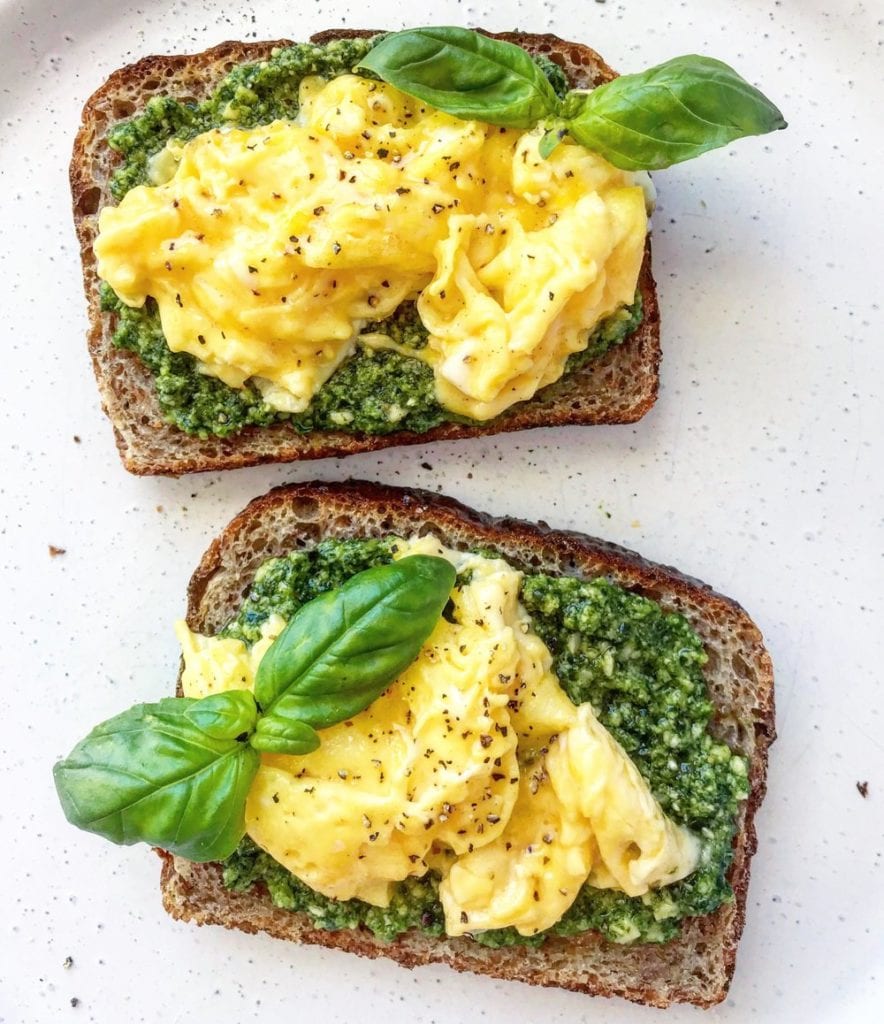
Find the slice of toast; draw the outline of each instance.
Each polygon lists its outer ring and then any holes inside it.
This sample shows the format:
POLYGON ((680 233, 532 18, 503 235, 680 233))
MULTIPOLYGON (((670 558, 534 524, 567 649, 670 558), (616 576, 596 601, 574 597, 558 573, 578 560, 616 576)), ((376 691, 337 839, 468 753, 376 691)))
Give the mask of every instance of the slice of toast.
POLYGON ((374 537, 432 532, 451 548, 493 547, 513 565, 525 569, 590 578, 602 575, 685 616, 703 640, 709 658, 705 673, 714 705, 713 732, 748 759, 751 794, 740 810, 729 877, 736 898, 709 916, 685 920, 681 937, 663 945, 615 945, 592 933, 573 938, 551 938, 539 949, 519 947, 488 949, 468 939, 435 939, 412 931, 389 944, 365 930, 322 931, 303 914, 278 909, 258 886, 245 893, 230 892, 223 886, 218 865, 192 863, 163 853, 162 888, 164 905, 173 917, 337 948, 371 957, 386 956, 408 967, 441 961, 459 970, 627 999, 661 1007, 680 1001, 707 1007, 724 999, 734 968, 737 944, 743 927, 751 858, 757 846, 753 817, 764 795, 768 747, 775 737, 772 665, 758 629, 738 604, 670 568, 653 564, 626 550, 576 533, 557 531, 511 519, 494 519, 470 510, 452 500, 424 492, 353 482, 336 484, 300 484, 279 488, 253 501, 211 545, 189 584, 187 621, 192 630, 213 635, 235 615, 259 565, 270 558, 313 545, 326 537, 374 537))
MULTIPOLYGON (((420 434, 402 431, 380 437, 319 430, 301 436, 286 424, 249 428, 229 438, 191 436, 163 420, 150 373, 135 353, 115 348, 112 341, 116 317, 101 313, 93 247, 101 208, 111 202, 109 180, 122 159, 107 146, 106 137, 111 126, 138 113, 152 96, 171 95, 183 101, 199 101, 208 96, 235 64, 267 58, 275 47, 287 45, 287 40, 257 43, 228 42, 196 55, 151 56, 117 71, 87 100, 74 146, 70 172, 74 219, 80 247, 89 320, 88 343, 104 409, 112 422, 123 465, 132 473, 167 475, 345 455, 388 447, 549 426, 635 422, 651 408, 657 397, 660 354, 658 309, 648 242, 639 281, 643 302, 643 322, 627 341, 544 390, 543 395, 514 407, 486 426, 444 424, 420 434)), ((531 54, 547 54, 564 68, 572 87, 588 87, 608 81, 616 75, 592 49, 551 36, 507 32, 497 37, 523 45, 531 54)), ((375 32, 350 30, 320 33, 311 40, 318 43, 375 32)))

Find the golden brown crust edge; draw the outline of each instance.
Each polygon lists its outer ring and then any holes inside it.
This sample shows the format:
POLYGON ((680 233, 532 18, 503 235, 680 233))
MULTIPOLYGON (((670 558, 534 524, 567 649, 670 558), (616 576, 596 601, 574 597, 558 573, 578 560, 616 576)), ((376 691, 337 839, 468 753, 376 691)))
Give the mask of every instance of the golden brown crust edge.
MULTIPOLYGON (((196 55, 151 56, 113 73, 85 104, 81 126, 74 143, 70 172, 74 220, 80 247, 89 321, 88 346, 103 406, 113 425, 121 458, 128 471, 141 475, 169 475, 347 455, 391 447, 435 442, 550 426, 621 424, 635 422, 650 410, 658 395, 660 358, 659 315, 649 239, 638 284, 645 304, 642 324, 626 342, 547 389, 541 398, 531 400, 484 426, 444 424, 422 434, 403 431, 381 437, 319 431, 297 436, 287 425, 247 429, 233 437, 200 439, 186 434, 163 420, 149 373, 135 354, 113 348, 111 319, 101 313, 92 245, 96 234, 98 208, 110 200, 106 185, 117 159, 102 142, 109 124, 133 113, 119 98, 134 88, 146 89, 145 96, 166 92, 163 82, 174 82, 178 94, 207 92, 223 70, 235 63, 263 58, 288 40, 257 43, 227 42, 196 55)), ((573 84, 587 85, 609 80, 616 75, 593 49, 549 35, 502 33, 496 37, 523 44, 529 51, 547 53, 564 65, 573 84)), ((312 36, 312 41, 322 43, 338 38, 376 34, 369 30, 335 30, 312 36)))
POLYGON ((382 535, 431 529, 453 546, 491 545, 517 565, 576 575, 604 575, 687 616, 705 641, 716 676, 710 684, 717 731, 749 758, 751 795, 741 811, 730 876, 736 899, 707 917, 686 921, 681 938, 661 946, 615 946, 594 935, 548 941, 539 952, 520 949, 489 950, 467 940, 435 939, 411 934, 389 945, 362 931, 326 932, 313 928, 306 916, 276 908, 260 890, 238 894, 225 891, 216 865, 196 865, 166 856, 162 876, 164 906, 176 918, 237 928, 341 949, 371 957, 386 956, 408 967, 441 961, 457 969, 600 995, 618 995, 636 1002, 663 1007, 679 1001, 707 1007, 724 999, 734 970, 737 945, 743 928, 751 858, 757 848, 754 818, 765 792, 768 747, 775 737, 772 665, 757 627, 739 605, 675 570, 648 562, 634 553, 578 533, 558 531, 512 519, 494 519, 438 495, 362 482, 305 484, 282 487, 254 500, 209 547, 188 587, 188 622, 194 630, 217 630, 240 603, 243 585, 265 559, 328 536, 382 535), (726 653, 732 666, 721 665, 726 653))

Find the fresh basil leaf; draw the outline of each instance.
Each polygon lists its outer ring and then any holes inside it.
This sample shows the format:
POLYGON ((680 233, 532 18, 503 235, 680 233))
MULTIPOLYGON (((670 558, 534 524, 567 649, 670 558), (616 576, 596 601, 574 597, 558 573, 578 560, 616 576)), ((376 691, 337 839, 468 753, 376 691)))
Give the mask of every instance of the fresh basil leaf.
POLYGON ((259 765, 259 754, 247 744, 234 739, 215 739, 189 719, 198 700, 170 697, 155 704, 140 704, 100 725, 75 747, 69 757, 54 765, 54 780, 65 816, 71 824, 125 846, 144 841, 196 862, 222 860, 231 854, 243 836, 246 797, 259 765))
POLYGON ((458 118, 478 120, 505 127, 529 128, 558 110, 560 102, 543 71, 521 47, 459 27, 427 27, 390 34, 368 52, 358 66, 369 70, 402 91, 458 118))
POLYGON ((603 155, 612 164, 626 170, 658 170, 692 158, 745 136, 764 134, 787 126, 782 114, 774 104, 725 63, 706 57, 686 54, 637 74, 624 75, 589 92, 572 92, 565 98, 563 112, 571 136, 580 144, 603 155))
POLYGON ((212 739, 246 741, 255 728, 258 713, 254 697, 249 691, 236 690, 214 694, 193 702, 185 711, 184 718, 212 739))
POLYGON ((455 580, 455 570, 447 560, 418 554, 358 573, 337 590, 330 591, 305 604, 292 619, 261 660, 256 676, 255 696, 265 715, 258 728, 263 736, 271 727, 266 720, 275 716, 286 721, 301 721, 319 729, 352 717, 370 704, 416 657, 441 616, 455 580))
POLYGON ((316 750, 320 745, 320 737, 312 727, 299 719, 290 717, 286 712, 284 704, 278 703, 272 714, 259 719, 256 730, 250 740, 252 747, 262 752, 295 755, 304 755, 316 750))

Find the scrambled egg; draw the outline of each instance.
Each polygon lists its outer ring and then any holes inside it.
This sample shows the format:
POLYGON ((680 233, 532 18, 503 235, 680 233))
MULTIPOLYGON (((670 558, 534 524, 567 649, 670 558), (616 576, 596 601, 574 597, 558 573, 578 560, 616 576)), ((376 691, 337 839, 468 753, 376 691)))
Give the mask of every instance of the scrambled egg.
MULTIPOLYGON (((456 553, 427 537, 401 544, 397 557, 419 553, 447 556, 470 581, 452 594, 455 622, 442 618, 415 662, 370 707, 352 719, 322 731, 320 749, 306 756, 264 755, 246 806, 246 828, 253 841, 315 890, 337 899, 356 897, 378 906, 388 905, 394 883, 435 870, 441 874, 440 896, 448 935, 512 926, 528 936, 559 921, 585 882, 636 896, 684 877, 698 866, 699 840, 666 817, 631 760, 586 705, 574 707, 551 670, 552 655, 535 633, 518 599, 521 575, 504 561, 456 553)), ((182 682, 186 696, 202 696, 225 689, 252 688, 258 663, 285 623, 277 615, 265 622, 262 639, 249 650, 240 640, 199 636, 178 623, 185 665, 182 682)))
MULTIPOLYGON (((432 365, 439 404, 454 413, 485 421, 561 377, 569 355, 584 348, 591 327, 634 296, 648 226, 640 179, 575 144, 563 143, 546 161, 538 156, 539 132, 520 133, 442 114, 382 83, 347 74, 328 82, 313 77, 302 82, 299 120, 246 130, 211 130, 184 144, 174 141, 152 161, 158 185, 134 187, 118 206, 102 209, 95 249, 99 274, 130 307, 155 298, 169 347, 196 356, 203 371, 238 389, 252 381, 270 405, 287 412, 304 411, 319 388, 353 351, 365 324, 388 317, 406 298, 415 298, 430 340, 424 349, 406 352, 432 365)), ((362 345, 396 347, 384 334, 365 333, 362 345)))

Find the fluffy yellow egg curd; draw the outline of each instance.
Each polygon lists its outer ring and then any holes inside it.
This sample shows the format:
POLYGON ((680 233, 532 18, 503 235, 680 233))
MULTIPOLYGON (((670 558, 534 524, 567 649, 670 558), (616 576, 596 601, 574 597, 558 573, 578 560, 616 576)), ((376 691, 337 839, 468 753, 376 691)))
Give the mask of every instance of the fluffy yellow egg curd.
MULTIPOLYGON (((365 712, 321 732, 321 748, 306 756, 264 755, 245 808, 247 832, 256 843, 318 893, 337 899, 356 897, 381 907, 388 905, 395 883, 434 870, 441 875, 440 895, 449 936, 510 926, 529 936, 556 924, 585 883, 637 896, 690 875, 699 862, 698 838, 665 815, 627 754, 597 720, 590 705, 573 706, 551 670, 552 654, 534 632, 518 597, 522 574, 503 561, 445 550, 433 536, 400 543, 397 557, 421 553, 448 557, 469 582, 452 592, 454 622, 443 617, 416 660, 365 712)), ((185 695, 199 697, 227 689, 252 688, 258 663, 285 623, 276 615, 265 624, 263 639, 249 649, 240 640, 200 636, 178 623, 185 665, 182 681, 185 695)))
POLYGON ((132 188, 118 206, 102 209, 95 249, 98 273, 130 307, 155 298, 168 347, 195 355, 201 369, 237 389, 251 381, 269 404, 285 412, 303 412, 320 387, 359 344, 396 348, 386 334, 359 333, 368 323, 389 317, 404 300, 414 298, 430 339, 424 349, 404 351, 432 366, 438 404, 455 414, 486 421, 561 377, 568 356, 586 347, 589 332, 602 318, 634 299, 647 229, 644 194, 635 176, 567 140, 547 160, 538 156, 539 131, 523 133, 445 115, 383 83, 347 74, 329 81, 310 77, 301 84, 299 120, 251 129, 210 130, 185 144, 172 141, 152 162, 155 185, 132 188))

